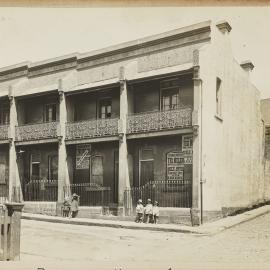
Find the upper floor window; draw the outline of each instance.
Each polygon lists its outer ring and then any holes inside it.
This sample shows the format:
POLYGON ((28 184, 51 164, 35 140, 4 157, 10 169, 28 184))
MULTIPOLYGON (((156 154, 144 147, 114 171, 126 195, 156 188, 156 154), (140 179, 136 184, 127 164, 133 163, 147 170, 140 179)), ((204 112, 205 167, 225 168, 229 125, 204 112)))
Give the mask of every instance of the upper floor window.
POLYGON ((222 87, 221 89, 222 82, 220 78, 216 78, 216 114, 217 116, 221 116, 222 114, 222 87))
POLYGON ((110 99, 102 99, 101 101, 100 99, 99 106, 99 118, 103 119, 110 118, 111 118, 112 112, 112 100, 110 99))
POLYGON ((47 104, 45 105, 44 114, 44 118, 45 122, 51 122, 56 121, 56 104, 47 104))
POLYGON ((10 121, 9 106, 8 104, 4 104, 0 106, 0 125, 5 125, 9 124, 10 121))
POLYGON ((178 79, 173 79, 169 80, 166 80, 161 82, 161 109, 166 111, 169 110, 173 110, 179 108, 179 88, 178 79))

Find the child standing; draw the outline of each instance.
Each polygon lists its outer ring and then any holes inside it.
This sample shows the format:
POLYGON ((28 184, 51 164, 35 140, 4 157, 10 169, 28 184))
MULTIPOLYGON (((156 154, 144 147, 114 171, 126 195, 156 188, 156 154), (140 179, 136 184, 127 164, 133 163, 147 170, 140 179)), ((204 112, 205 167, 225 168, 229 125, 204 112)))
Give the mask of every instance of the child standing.
POLYGON ((153 211, 153 215, 154 223, 157 224, 158 222, 159 215, 159 211, 158 202, 156 201, 154 202, 153 211))
POLYGON ((143 206, 142 201, 140 198, 137 203, 136 210, 136 217, 135 222, 140 223, 143 221, 143 216, 144 208, 143 206))
POLYGON ((153 213, 153 206, 151 202, 151 199, 149 199, 148 198, 147 203, 145 207, 145 223, 148 223, 152 221, 153 213))
POLYGON ((65 199, 63 203, 63 213, 62 211, 63 217, 68 217, 70 213, 70 205, 71 207, 69 197, 65 197, 65 199))
POLYGON ((71 207, 71 213, 70 217, 75 218, 77 216, 78 212, 79 203, 78 202, 78 197, 79 197, 78 195, 74 193, 72 196, 71 207))

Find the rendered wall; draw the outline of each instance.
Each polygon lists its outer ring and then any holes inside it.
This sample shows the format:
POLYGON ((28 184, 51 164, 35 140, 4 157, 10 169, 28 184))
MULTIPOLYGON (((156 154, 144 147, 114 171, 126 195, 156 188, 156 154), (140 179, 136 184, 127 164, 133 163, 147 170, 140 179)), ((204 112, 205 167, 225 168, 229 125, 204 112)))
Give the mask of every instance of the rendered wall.
POLYGON ((204 210, 221 210, 222 207, 245 207, 264 200, 263 157, 263 142, 262 144, 263 130, 260 108, 260 97, 259 92, 252 84, 246 71, 243 70, 233 57, 232 51, 230 46, 228 33, 222 34, 217 27, 213 24, 211 44, 206 47, 201 49, 199 54, 200 76, 202 80, 202 170, 203 180, 207 180, 203 187, 203 198, 204 210), (216 79, 218 76, 222 81, 222 119, 216 118, 216 79))

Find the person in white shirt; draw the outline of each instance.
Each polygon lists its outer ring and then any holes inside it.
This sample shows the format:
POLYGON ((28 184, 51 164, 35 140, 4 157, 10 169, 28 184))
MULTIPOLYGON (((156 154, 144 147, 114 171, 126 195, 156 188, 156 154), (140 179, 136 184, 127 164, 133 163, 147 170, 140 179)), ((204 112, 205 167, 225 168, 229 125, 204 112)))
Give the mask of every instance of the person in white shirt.
POLYGON ((153 213, 153 206, 151 202, 151 199, 149 199, 148 198, 147 203, 145 207, 145 223, 148 223, 152 221, 153 213))
POLYGON ((153 211, 153 219, 155 224, 159 223, 158 222, 159 215, 159 211, 158 202, 156 201, 154 202, 153 211))
POLYGON ((140 223, 143 221, 143 217, 144 209, 142 202, 142 201, 140 198, 137 203, 136 210, 136 217, 135 222, 140 223))

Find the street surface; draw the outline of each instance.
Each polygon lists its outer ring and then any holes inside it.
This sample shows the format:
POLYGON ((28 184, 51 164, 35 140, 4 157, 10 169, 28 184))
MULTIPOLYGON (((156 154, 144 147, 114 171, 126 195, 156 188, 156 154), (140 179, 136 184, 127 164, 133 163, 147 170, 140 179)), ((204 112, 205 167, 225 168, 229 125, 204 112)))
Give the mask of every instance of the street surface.
MULTIPOLYGON (((22 220, 21 255, 21 264, 28 263, 37 267, 44 266, 49 263, 55 263, 55 265, 75 265, 87 266, 103 264, 112 267, 107 269, 130 269, 125 267, 128 265, 143 263, 146 265, 153 265, 152 269, 159 269, 158 266, 164 266, 162 269, 176 268, 187 263, 190 264, 200 265, 212 263, 225 264, 232 263, 234 264, 259 265, 259 263, 266 263, 270 265, 270 214, 266 214, 255 219, 235 227, 213 236, 207 236, 191 234, 158 232, 96 227, 52 223, 27 220, 22 220)), ((96 268, 86 268, 89 269, 98 269, 96 268)))

